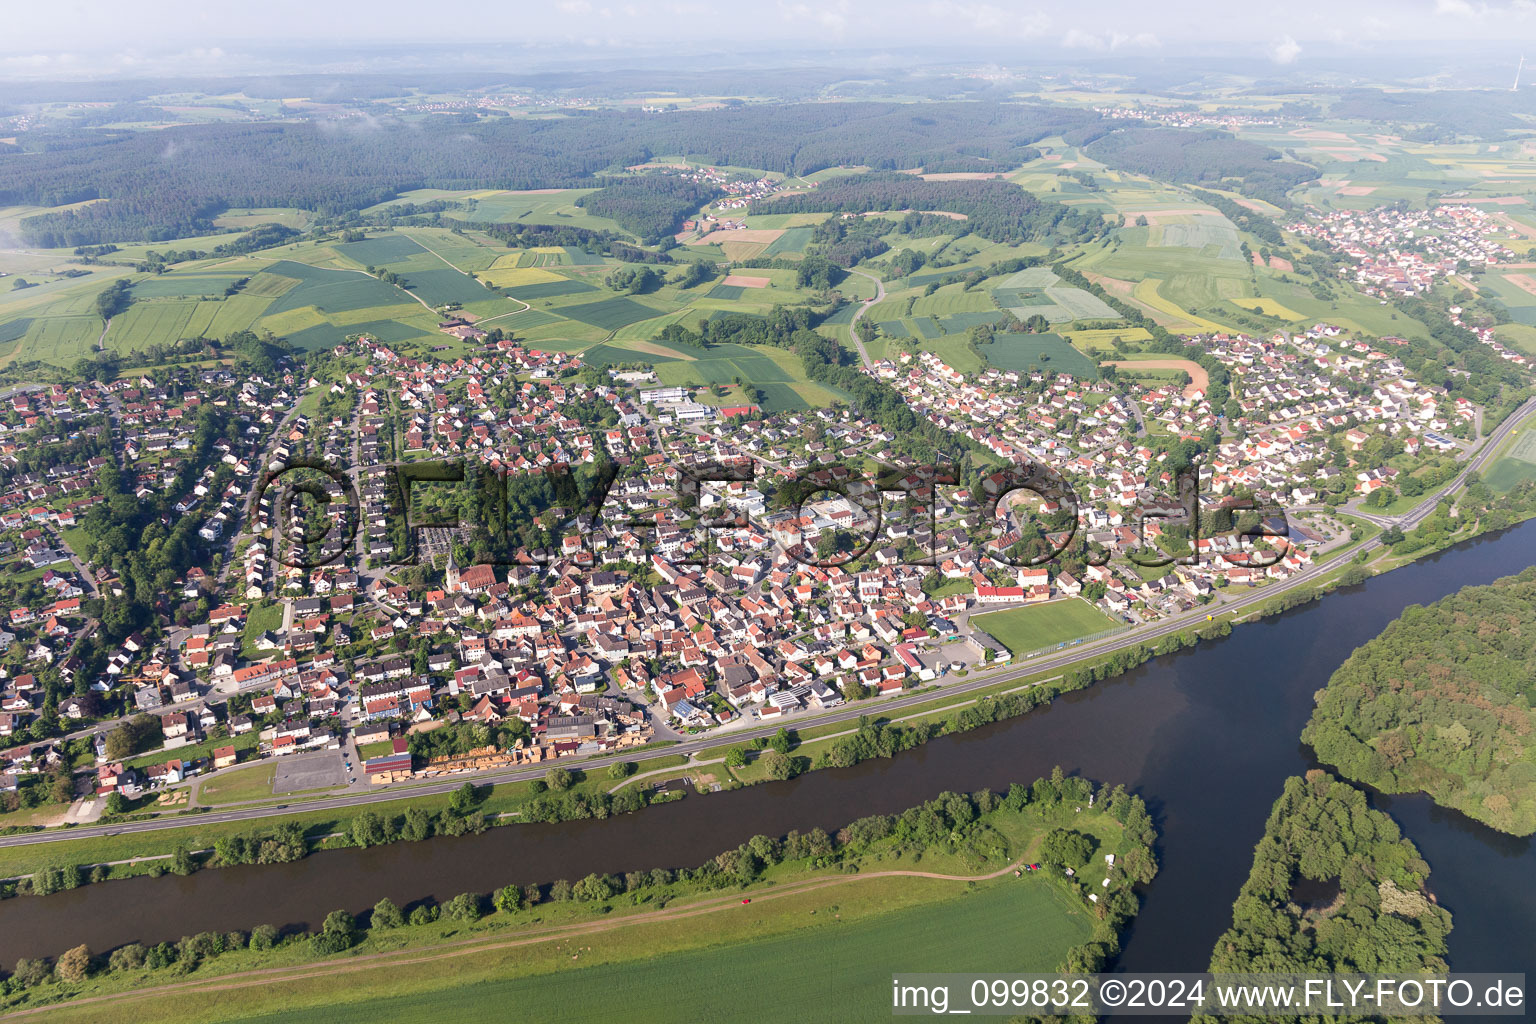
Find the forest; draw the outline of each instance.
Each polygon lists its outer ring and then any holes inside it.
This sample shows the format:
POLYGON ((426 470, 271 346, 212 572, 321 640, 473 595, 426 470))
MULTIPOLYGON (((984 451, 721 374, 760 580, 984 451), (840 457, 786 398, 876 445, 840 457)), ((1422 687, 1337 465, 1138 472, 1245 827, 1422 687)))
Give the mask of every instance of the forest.
POLYGON ((1409 607, 1379 635, 1354 652, 1317 695, 1317 706, 1302 736, 1323 763, 1332 765, 1345 777, 1391 793, 1425 791, 1438 802, 1500 830, 1520 835, 1536 833, 1536 716, 1531 710, 1536 684, 1536 567, 1485 586, 1468 587, 1431 605, 1409 607))
MULTIPOLYGON (((1233 925, 1217 940, 1210 966, 1212 972, 1283 973, 1409 973, 1445 971, 1446 940, 1452 917, 1424 890, 1430 868, 1386 813, 1370 808, 1363 793, 1317 769, 1303 778, 1288 778, 1255 849, 1252 869, 1233 907, 1233 925)), ((1222 1020, 1264 1020, 1230 1015, 1222 1020)))
POLYGON ((1039 240, 1086 241, 1098 236, 1105 229, 1098 215, 1086 215, 1060 204, 1042 201, 1013 183, 996 180, 927 181, 912 175, 896 173, 872 173, 829 180, 813 191, 754 204, 753 213, 868 212, 877 211, 938 210, 965 215, 968 231, 992 241, 1014 244, 1039 240))
POLYGON ((1230 187, 1244 194, 1264 199, 1284 208, 1290 206, 1285 194, 1292 187, 1317 177, 1318 169, 1308 164, 1283 161, 1280 152, 1256 143, 1240 140, 1226 132, 1217 130, 1191 131, 1169 128, 1143 127, 1122 129, 1102 135, 1085 145, 1086 154, 1112 167, 1167 181, 1214 185, 1230 180, 1230 187))
POLYGON ((598 216, 612 219, 627 231, 639 237, 644 244, 657 244, 664 236, 676 233, 682 221, 722 194, 718 188, 665 174, 646 174, 617 182, 577 201, 577 205, 598 216))
POLYGON ((135 240, 160 241, 214 231, 212 220, 226 208, 297 207, 331 217, 377 204, 410 189, 545 188, 612 184, 602 176, 661 155, 685 154, 712 162, 798 175, 841 164, 887 169, 923 167, 931 171, 987 171, 1013 168, 1037 155, 1030 142, 1099 120, 1093 113, 1035 104, 951 103, 844 103, 737 106, 657 117, 633 112, 599 112, 544 119, 495 118, 468 124, 445 118, 412 126, 387 119, 337 126, 290 124, 180 126, 154 132, 101 129, 49 134, 38 151, 0 150, 0 205, 54 206, 106 199, 78 209, 39 214, 21 225, 27 244, 53 247, 135 240))

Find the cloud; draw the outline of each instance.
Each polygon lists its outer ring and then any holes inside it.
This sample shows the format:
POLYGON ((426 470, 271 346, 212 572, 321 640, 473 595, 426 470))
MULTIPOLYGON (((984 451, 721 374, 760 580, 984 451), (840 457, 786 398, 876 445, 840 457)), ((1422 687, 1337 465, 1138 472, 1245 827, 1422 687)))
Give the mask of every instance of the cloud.
POLYGON ((934 18, 952 28, 961 27, 991 34, 1003 34, 1020 38, 1040 35, 1050 27, 1050 17, 1037 11, 1014 10, 983 2, 960 2, 956 0, 939 0, 929 5, 929 9, 934 18))
POLYGON ((1087 49, 1103 51, 1108 50, 1118 50, 1123 48, 1148 49, 1159 47, 1162 43, 1154 33, 1146 32, 1132 34, 1116 32, 1103 36, 1072 29, 1063 38, 1062 45, 1067 48, 1087 49))
POLYGON ((1536 14, 1536 3, 1531 0, 1511 0, 1509 4, 1502 5, 1480 2, 1474 3, 1469 0, 1436 0, 1434 14, 1465 20, 1480 20, 1509 17, 1519 21, 1536 14))
POLYGON ((1290 35, 1286 33, 1269 48, 1269 53, 1273 61, 1280 64, 1293 64, 1300 54, 1302 49, 1301 45, 1290 35))
POLYGON ((815 5, 804 3, 788 3, 780 0, 779 7, 781 15, 786 22, 805 25, 813 25, 840 37, 848 27, 848 4, 846 0, 835 3, 823 3, 815 5))
POLYGON ((555 6, 562 14, 571 15, 584 15, 591 13, 592 7, 588 0, 560 0, 555 6))

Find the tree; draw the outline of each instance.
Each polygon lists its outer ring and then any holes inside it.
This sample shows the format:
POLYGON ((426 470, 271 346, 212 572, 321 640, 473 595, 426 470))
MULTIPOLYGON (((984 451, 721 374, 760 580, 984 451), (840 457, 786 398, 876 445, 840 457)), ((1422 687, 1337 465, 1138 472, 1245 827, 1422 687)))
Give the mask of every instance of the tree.
POLYGON ((551 767, 546 774, 545 781, 549 789, 556 792, 562 792, 570 788, 574 781, 572 774, 569 770, 558 767, 551 767))
POLYGON ((370 917, 370 928, 379 929, 392 929, 400 927, 404 924, 404 916, 399 907, 387 898, 382 898, 373 906, 370 917))
POLYGON ((579 880, 573 888, 573 895, 576 900, 584 902, 600 902, 609 898, 614 893, 614 886, 609 876, 593 873, 579 880))
POLYGON ((786 727, 781 727, 768 742, 769 747, 782 754, 788 754, 798 743, 798 739, 795 733, 786 727))
POLYGON ((623 761, 619 761, 610 766, 608 773, 610 778, 616 780, 620 780, 630 777, 636 770, 636 766, 633 762, 623 761))
POLYGON ((746 753, 742 747, 731 747, 727 752, 724 759, 725 765, 730 768, 739 768, 744 767, 747 763, 747 758, 746 753))
POLYGON ((792 757, 775 749, 770 749, 762 757, 766 772, 769 778, 776 781, 782 781, 792 778, 795 774, 795 767, 792 757))
POLYGON ((1089 837, 1075 830, 1058 828, 1048 832, 1041 844, 1041 858, 1043 863, 1055 868, 1078 868, 1085 865, 1093 850, 1093 845, 1089 837))
POLYGON ((383 821, 377 813, 370 811, 363 811, 353 818, 349 832, 353 845, 364 848, 380 844, 387 841, 383 821))
POLYGON ((409 923, 414 926, 420 926, 435 922, 439 916, 439 909, 435 904, 423 903, 414 908, 409 915, 409 923))
POLYGON ((471 924, 482 916, 480 895, 466 892, 455 896, 444 908, 444 912, 450 919, 471 924))
POLYGON ((463 816, 469 813, 475 806, 478 801, 477 789, 471 782, 466 782, 452 793, 450 800, 450 809, 459 816, 463 816))
POLYGON ((197 865, 190 852, 185 846, 177 846, 172 855, 170 869, 174 874, 186 876, 196 871, 197 865))
POLYGON ((264 950, 271 949, 275 944, 279 936, 279 931, 275 926, 268 924, 261 924, 252 929, 249 946, 253 950, 264 950))
POLYGON ((47 980, 52 972, 47 960, 42 958, 31 959, 23 958, 18 961, 10 979, 13 985, 20 988, 29 988, 47 980))
POLYGON ((560 879, 551 884, 549 897, 552 901, 559 902, 571 899, 572 893, 572 885, 568 880, 560 879))
POLYGON ((493 896, 494 907, 499 911, 509 913, 517 911, 524 905, 524 892, 520 886, 510 884, 497 889, 493 896))
POLYGON ((402 839, 415 842, 427 839, 433 834, 432 817, 424 808, 412 806, 406 810, 401 831, 402 839))
POLYGON ((108 962, 108 970, 112 972, 119 972, 138 969, 144 966, 147 952, 146 947, 140 943, 134 942, 118 948, 111 953, 108 962))
POLYGON ((87 979, 91 966, 91 953, 86 945, 81 944, 60 955, 55 966, 55 971, 60 980, 69 983, 78 983, 87 979))

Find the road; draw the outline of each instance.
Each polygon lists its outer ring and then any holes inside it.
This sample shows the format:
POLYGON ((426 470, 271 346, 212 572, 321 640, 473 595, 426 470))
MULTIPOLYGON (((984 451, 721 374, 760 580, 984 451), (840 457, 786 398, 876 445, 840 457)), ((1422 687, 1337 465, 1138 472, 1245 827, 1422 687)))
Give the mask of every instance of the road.
POLYGON ((882 300, 885 296, 883 281, 873 275, 857 270, 850 270, 849 273, 866 278, 874 282, 876 286, 876 293, 874 297, 861 303, 860 307, 855 313, 849 325, 849 335, 859 354, 865 368, 872 369, 873 362, 856 330, 859 321, 870 307, 882 300))
MULTIPOLYGON (((1155 641, 1173 633, 1202 624, 1207 615, 1238 611, 1264 603, 1346 565, 1359 554, 1382 547, 1379 538, 1373 538, 1357 548, 1311 566, 1284 581, 1255 589, 1240 598, 1223 595, 1217 602, 1094 642, 1073 647, 1058 655, 1035 658, 936 689, 925 689, 883 702, 859 701, 822 715, 739 730, 730 739, 738 745, 773 735, 785 724, 799 728, 855 721, 864 716, 890 718, 909 708, 995 686, 1051 670, 1068 668, 1079 661, 1155 641)), ((250 808, 133 823, 83 827, 0 837, 0 848, 26 846, 132 832, 149 832, 218 823, 252 821, 304 811, 324 811, 449 792, 469 781, 482 784, 541 779, 554 762, 476 775, 458 775, 444 781, 401 788, 385 786, 377 790, 275 807, 250 808)), ((1536 410, 1536 397, 1519 407, 1487 440, 1458 476, 1431 495, 1397 522, 1406 530, 1416 526, 1432 512, 1440 499, 1460 486, 1468 473, 1482 467, 1523 418, 1536 410)), ((620 761, 660 755, 691 754, 723 744, 721 735, 713 734, 669 746, 637 749, 561 765, 593 772, 620 761)))

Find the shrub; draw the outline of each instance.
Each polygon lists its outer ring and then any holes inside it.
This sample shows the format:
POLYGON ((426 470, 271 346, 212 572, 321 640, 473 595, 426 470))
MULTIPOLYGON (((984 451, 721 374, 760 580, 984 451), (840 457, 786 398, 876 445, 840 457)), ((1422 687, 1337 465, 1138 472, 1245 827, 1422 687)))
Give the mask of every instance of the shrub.
POLYGON ((252 931, 249 944, 250 948, 257 950, 267 950, 272 948, 276 943, 279 936, 279 931, 275 926, 268 924, 257 925, 252 931))
POLYGON ((572 895, 572 885, 568 880, 562 879, 554 882, 550 887, 549 898, 554 901, 565 901, 571 899, 572 895))
POLYGON ((418 926, 435 922, 439 916, 439 908, 433 904, 421 904, 413 909, 409 916, 409 924, 418 926))
POLYGON ((112 952, 108 960, 108 970, 115 972, 140 969, 144 966, 147 954, 146 947, 139 943, 130 943, 112 952))
POLYGON ((50 966, 45 958, 29 959, 23 958, 18 961, 11 980, 14 985, 23 988, 28 988, 41 983, 49 978, 52 972, 50 966))

